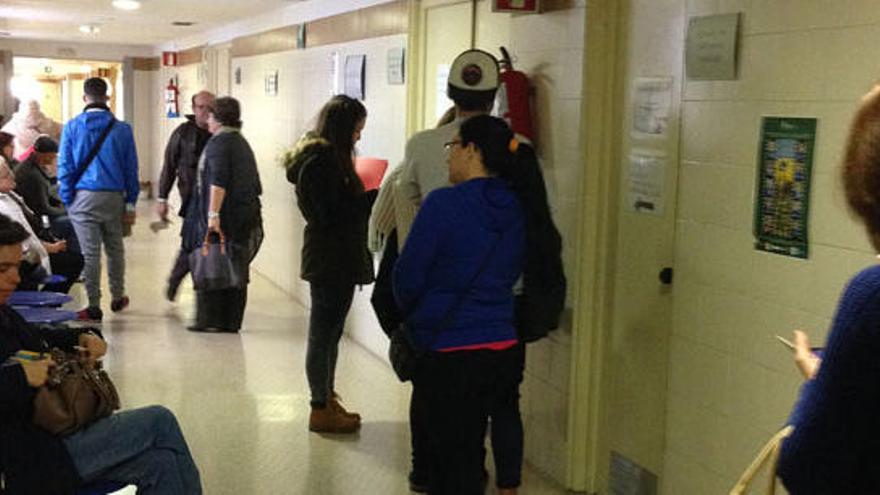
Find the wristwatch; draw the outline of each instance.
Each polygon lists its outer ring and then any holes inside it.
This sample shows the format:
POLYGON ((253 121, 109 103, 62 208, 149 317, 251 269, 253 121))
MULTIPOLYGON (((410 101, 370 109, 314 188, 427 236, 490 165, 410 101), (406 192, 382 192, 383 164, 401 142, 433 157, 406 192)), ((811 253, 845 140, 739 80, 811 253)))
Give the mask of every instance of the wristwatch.
POLYGON ((208 219, 217 218, 219 218, 219 213, 217 212, 212 211, 208 211, 207 216, 208 219))

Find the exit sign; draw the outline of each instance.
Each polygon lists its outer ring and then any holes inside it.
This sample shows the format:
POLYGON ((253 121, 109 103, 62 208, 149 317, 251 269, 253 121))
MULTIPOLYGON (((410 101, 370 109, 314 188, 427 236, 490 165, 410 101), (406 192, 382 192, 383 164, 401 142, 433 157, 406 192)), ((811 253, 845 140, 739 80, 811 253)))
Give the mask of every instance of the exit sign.
POLYGON ((539 0, 493 0, 493 11, 499 12, 537 13, 539 10, 539 0))

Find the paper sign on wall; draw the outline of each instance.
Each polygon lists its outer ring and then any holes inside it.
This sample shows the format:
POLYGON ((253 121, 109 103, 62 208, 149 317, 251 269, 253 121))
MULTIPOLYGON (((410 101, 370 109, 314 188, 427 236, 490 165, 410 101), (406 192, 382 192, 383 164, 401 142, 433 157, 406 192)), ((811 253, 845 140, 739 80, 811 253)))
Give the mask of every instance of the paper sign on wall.
POLYGON ((814 152, 817 120, 813 118, 764 117, 762 125, 758 165, 754 231, 756 249, 800 258, 808 258, 808 221, 812 163, 814 152))
POLYGON ((346 95, 356 99, 363 100, 365 96, 364 82, 365 76, 365 55, 350 55, 345 58, 344 77, 344 90, 346 95))
POLYGON ((628 209, 640 213, 647 213, 662 216, 664 208, 664 196, 666 168, 668 159, 666 153, 661 151, 635 149, 631 151, 626 200, 628 209))
POLYGON ((400 85, 404 84, 405 78, 405 50, 402 46, 398 48, 393 48, 388 50, 387 55, 387 70, 388 84, 395 85, 400 85))
POLYGON ((447 94, 448 78, 451 67, 449 64, 438 64, 435 87, 435 121, 439 120, 454 103, 448 98, 447 94))
POLYGON ((738 35, 739 27, 739 13, 699 17, 692 17, 689 22, 686 40, 686 74, 688 79, 695 80, 736 80, 738 35))
POLYGON ((669 121, 670 110, 672 102, 672 88, 673 82, 671 78, 637 78, 634 82, 633 109, 633 136, 639 138, 662 138, 667 136, 669 121))

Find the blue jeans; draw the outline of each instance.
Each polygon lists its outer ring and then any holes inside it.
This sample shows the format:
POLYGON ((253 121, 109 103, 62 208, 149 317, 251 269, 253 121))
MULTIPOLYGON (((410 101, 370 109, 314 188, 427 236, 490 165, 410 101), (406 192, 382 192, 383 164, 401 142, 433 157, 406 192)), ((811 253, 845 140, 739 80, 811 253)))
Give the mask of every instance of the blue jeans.
POLYGON ((324 408, 334 391, 336 366, 338 355, 338 345, 342 335, 346 317, 352 303, 354 292, 354 285, 339 285, 310 283, 311 305, 306 363, 306 371, 311 393, 311 406, 324 408))
POLYGON ((137 485, 138 495, 200 495, 202 491, 199 473, 174 415, 171 411, 161 406, 151 406, 143 408, 120 412, 98 421, 88 427, 65 438, 64 443, 81 478, 86 482, 109 481, 137 485))

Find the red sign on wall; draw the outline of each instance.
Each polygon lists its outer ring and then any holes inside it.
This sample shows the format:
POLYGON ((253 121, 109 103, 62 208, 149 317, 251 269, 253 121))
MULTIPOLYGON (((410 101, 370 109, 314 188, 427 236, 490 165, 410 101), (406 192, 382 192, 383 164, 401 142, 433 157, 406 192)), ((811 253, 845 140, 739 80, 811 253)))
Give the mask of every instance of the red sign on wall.
POLYGON ((493 11, 499 12, 537 13, 539 10, 539 0, 493 0, 493 11))
POLYGON ((177 52, 162 52, 162 65, 166 67, 172 67, 178 65, 178 56, 177 52))

